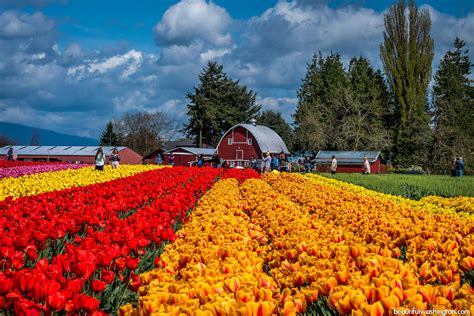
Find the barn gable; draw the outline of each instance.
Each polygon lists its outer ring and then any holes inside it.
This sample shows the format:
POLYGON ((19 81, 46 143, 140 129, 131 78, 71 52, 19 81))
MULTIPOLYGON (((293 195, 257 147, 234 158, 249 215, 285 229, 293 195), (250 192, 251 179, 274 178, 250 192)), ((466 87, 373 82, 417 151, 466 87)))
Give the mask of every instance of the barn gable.
POLYGON ((217 147, 218 149, 221 147, 221 143, 228 133, 232 131, 237 127, 241 127, 248 131, 255 139, 262 153, 269 151, 271 153, 279 153, 284 152, 285 154, 289 154, 289 152, 286 145, 280 136, 274 131, 268 127, 260 125, 246 124, 238 124, 227 131, 221 139, 217 147))

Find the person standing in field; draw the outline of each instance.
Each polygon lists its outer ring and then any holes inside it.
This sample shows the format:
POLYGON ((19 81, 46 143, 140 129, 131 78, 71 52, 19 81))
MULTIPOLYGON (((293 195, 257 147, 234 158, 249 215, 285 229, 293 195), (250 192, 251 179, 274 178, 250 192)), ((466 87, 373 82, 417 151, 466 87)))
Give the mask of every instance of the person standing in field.
POLYGON ((163 164, 163 160, 161 154, 158 154, 155 160, 155 162, 157 165, 161 165, 163 164))
POLYGON ((367 157, 365 157, 364 160, 364 170, 363 174, 370 174, 371 172, 371 167, 370 162, 369 162, 367 157))
POLYGON ((253 154, 250 158, 249 163, 249 167, 252 169, 256 170, 257 168, 257 162, 254 157, 253 154))
POLYGON ((96 166, 95 169, 101 171, 105 170, 104 169, 105 161, 106 160, 102 147, 99 147, 95 156, 95 162, 96 166))
POLYGON ((8 161, 12 161, 14 160, 13 157, 13 150, 12 146, 10 146, 7 152, 7 159, 8 161))
POLYGON ((113 169, 115 169, 119 167, 120 157, 116 148, 114 148, 111 155, 110 154, 109 160, 111 163, 113 169))
POLYGON ((450 170, 450 175, 453 177, 457 176, 456 175, 456 164, 457 160, 456 157, 454 157, 451 163, 450 170))
POLYGON ((270 172, 271 170, 271 164, 272 158, 270 152, 267 151, 266 155, 263 162, 264 162, 264 172, 270 172))
POLYGON ((456 176, 458 177, 462 177, 463 175, 464 167, 464 163, 462 157, 458 157, 458 159, 456 161, 456 176))
POLYGON ((169 158, 169 165, 174 166, 174 160, 175 158, 173 153, 170 153, 169 158))
POLYGON ((330 169, 331 170, 331 174, 336 174, 337 166, 337 161, 335 156, 333 155, 332 157, 330 169))

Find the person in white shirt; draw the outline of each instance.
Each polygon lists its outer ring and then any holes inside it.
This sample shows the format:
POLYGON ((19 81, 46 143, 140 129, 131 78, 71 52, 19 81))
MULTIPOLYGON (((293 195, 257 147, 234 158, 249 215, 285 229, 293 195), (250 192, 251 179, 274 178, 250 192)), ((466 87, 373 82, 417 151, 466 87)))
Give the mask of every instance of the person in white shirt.
POLYGON ((101 171, 105 170, 104 169, 105 161, 106 160, 105 156, 101 147, 99 147, 95 156, 95 162, 96 166, 95 169, 101 171))
POLYGON ((337 169, 337 161, 335 156, 333 155, 332 157, 330 171, 331 169, 331 174, 335 174, 337 169))
POLYGON ((371 169, 370 162, 369 162, 367 157, 365 157, 364 160, 364 172, 362 173, 366 174, 370 174, 371 173, 371 169))

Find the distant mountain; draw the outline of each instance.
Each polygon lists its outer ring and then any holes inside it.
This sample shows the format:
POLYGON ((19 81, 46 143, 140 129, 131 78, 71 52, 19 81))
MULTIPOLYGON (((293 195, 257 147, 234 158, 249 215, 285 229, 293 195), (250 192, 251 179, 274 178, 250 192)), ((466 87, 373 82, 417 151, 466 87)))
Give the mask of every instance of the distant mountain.
POLYGON ((14 123, 0 122, 0 135, 3 135, 14 141, 16 145, 30 145, 31 143, 33 132, 36 131, 39 137, 34 137, 39 139, 39 145, 50 146, 94 146, 98 145, 98 140, 90 138, 70 135, 58 133, 51 130, 41 129, 14 123))

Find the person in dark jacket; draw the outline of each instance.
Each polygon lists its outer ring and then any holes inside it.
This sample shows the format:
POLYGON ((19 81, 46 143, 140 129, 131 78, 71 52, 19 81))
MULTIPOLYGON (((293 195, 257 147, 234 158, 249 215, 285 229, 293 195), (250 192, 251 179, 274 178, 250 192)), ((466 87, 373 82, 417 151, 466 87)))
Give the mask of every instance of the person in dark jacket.
POLYGON ((114 148, 111 155, 110 154, 109 160, 111 163, 113 169, 115 169, 119 167, 120 157, 116 148, 114 148))
POLYGON ((14 155, 13 148, 14 147, 10 146, 7 153, 7 159, 8 161, 12 161, 14 160, 13 157, 14 155))
POLYGON ((458 177, 462 177, 463 175, 464 167, 464 163, 462 157, 458 157, 458 159, 456 161, 456 176, 458 177))

